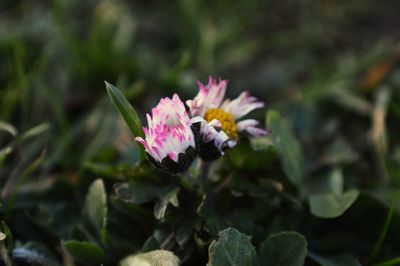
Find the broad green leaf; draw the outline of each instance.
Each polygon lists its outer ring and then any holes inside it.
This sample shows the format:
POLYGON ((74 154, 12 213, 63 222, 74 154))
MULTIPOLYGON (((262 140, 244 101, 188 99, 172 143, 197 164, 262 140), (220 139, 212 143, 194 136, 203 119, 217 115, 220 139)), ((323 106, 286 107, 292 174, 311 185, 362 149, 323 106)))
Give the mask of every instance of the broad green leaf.
POLYGON ((121 262, 120 260, 119 266, 179 266, 180 262, 179 258, 169 251, 163 250, 155 250, 149 252, 126 256, 121 262))
MULTIPOLYGON (((131 132, 134 137, 139 136, 144 137, 144 135, 139 117, 137 113, 124 96, 118 88, 107 82, 105 82, 106 86, 107 92, 111 100, 115 107, 122 117, 126 123, 131 132)), ((141 148, 142 159, 144 159, 144 149, 142 145, 139 145, 140 150, 141 148)))
POLYGON ((99 234, 105 243, 106 237, 107 211, 106 194, 103 181, 101 179, 97 179, 90 185, 88 193, 86 197, 86 202, 85 209, 88 217, 93 226, 98 230, 99 234))
POLYGON ((281 232, 283 233, 274 234, 268 237, 266 241, 261 244, 259 252, 260 258, 260 266, 267 266, 271 265, 276 266, 300 266, 304 265, 305 258, 307 254, 307 243, 306 238, 302 235, 298 233, 294 232, 281 232))
POLYGON ((269 111, 267 115, 267 123, 268 127, 271 131, 272 140, 275 148, 282 161, 285 173, 286 173, 290 181, 295 185, 299 187, 303 182, 303 160, 299 144, 295 138, 287 123, 281 116, 277 111, 269 111))
POLYGON ((309 202, 312 214, 318 217, 323 218, 333 218, 341 216, 355 201, 359 195, 359 191, 354 189, 343 193, 340 197, 332 193, 326 193, 315 195, 309 196, 309 202))
POLYGON ((64 241, 63 244, 68 252, 72 255, 71 256, 78 260, 89 263, 92 263, 96 265, 99 265, 104 262, 106 257, 104 252, 102 248, 93 243, 82 241, 84 242, 82 242, 75 240, 70 240, 68 241, 64 241))
POLYGON ((257 259, 257 255, 254 247, 251 242, 249 237, 246 235, 233 228, 227 228, 219 233, 219 239, 212 242, 209 247, 209 261, 206 266, 253 266, 258 265, 257 259))

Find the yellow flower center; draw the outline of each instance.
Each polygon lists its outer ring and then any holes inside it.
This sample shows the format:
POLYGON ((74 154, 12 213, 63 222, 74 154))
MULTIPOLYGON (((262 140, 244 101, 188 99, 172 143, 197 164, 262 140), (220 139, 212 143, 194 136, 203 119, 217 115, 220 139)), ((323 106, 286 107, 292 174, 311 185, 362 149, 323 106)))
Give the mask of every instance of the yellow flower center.
POLYGON ((222 125, 221 129, 228 135, 230 139, 236 139, 238 138, 237 131, 237 127, 235 121, 233 117, 230 113, 224 111, 224 110, 217 108, 213 108, 215 109, 208 109, 204 115, 204 119, 208 122, 210 122, 214 119, 217 119, 221 124, 222 125))

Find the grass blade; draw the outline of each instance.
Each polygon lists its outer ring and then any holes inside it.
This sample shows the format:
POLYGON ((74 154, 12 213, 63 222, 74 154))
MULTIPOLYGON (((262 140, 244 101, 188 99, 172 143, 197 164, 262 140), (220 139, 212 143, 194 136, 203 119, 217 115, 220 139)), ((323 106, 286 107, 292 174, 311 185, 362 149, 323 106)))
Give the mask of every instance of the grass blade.
MULTIPOLYGON (((137 113, 124 96, 118 88, 109 83, 105 81, 107 92, 111 100, 115 107, 122 117, 126 123, 133 137, 139 136, 144 137, 141 123, 139 117, 137 113)), ((142 145, 139 146, 141 153, 141 159, 144 159, 144 149, 142 145)))
POLYGON ((380 250, 381 247, 386 235, 392 219, 394 211, 395 210, 397 205, 397 201, 399 200, 400 195, 400 191, 398 191, 395 195, 391 204, 390 208, 386 217, 385 222, 379 237, 378 241, 377 241, 371 254, 370 261, 372 261, 376 256, 380 250))
POLYGON ((400 264, 400 257, 399 257, 392 259, 388 261, 382 262, 378 264, 373 265, 376 266, 395 266, 400 264))

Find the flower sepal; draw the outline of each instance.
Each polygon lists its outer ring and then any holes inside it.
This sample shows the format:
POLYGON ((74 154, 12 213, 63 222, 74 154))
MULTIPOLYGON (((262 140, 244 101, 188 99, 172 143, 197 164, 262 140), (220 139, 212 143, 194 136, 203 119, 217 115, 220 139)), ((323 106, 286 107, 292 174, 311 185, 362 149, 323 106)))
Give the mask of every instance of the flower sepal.
POLYGON ((176 162, 169 157, 168 156, 166 157, 160 162, 156 160, 148 153, 146 153, 146 156, 149 162, 156 168, 162 171, 164 171, 170 174, 176 174, 181 173, 187 171, 190 166, 194 160, 197 154, 197 153, 196 149, 191 146, 189 146, 185 151, 184 153, 179 153, 178 158, 177 162, 176 162))
POLYGON ((198 154, 201 159, 205 161, 213 161, 217 159, 222 156, 223 153, 220 146, 216 145, 216 139, 213 139, 207 142, 204 141, 203 134, 201 134, 201 127, 203 122, 204 124, 204 121, 200 122, 193 123, 191 127, 195 137, 198 154))
POLYGON ((202 142, 200 143, 198 148, 199 150, 199 156, 202 160, 207 161, 212 161, 216 160, 222 156, 222 154, 215 144, 215 140, 213 140, 207 143, 202 142))
POLYGON ((177 94, 174 94, 172 98, 162 98, 156 107, 152 109, 151 115, 147 114, 147 121, 148 127, 143 128, 145 139, 141 137, 135 137, 136 141, 144 146, 148 160, 157 168, 161 169, 173 174, 179 173, 187 170, 194 159, 196 155, 196 149, 195 138, 191 128, 192 124, 183 103, 177 94))

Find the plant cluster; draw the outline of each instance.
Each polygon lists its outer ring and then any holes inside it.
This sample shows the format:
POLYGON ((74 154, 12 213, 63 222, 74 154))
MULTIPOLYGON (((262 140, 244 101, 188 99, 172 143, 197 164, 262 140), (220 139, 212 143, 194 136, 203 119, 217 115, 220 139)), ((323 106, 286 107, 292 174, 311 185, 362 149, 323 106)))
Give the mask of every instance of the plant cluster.
POLYGON ((400 183, 400 105, 399 0, 266 1, 244 0, 186 1, 68 0, 50 1, 2 0, 0 6, 0 265, 114 265, 184 265, 195 266, 256 265, 323 266, 370 265, 383 266, 398 265, 400 260, 400 220, 398 190, 400 183), (206 80, 209 73, 230 79, 228 90, 226 81, 213 79, 196 85, 196 79, 206 80), (107 84, 107 96, 103 80, 110 81, 118 87, 107 84))

